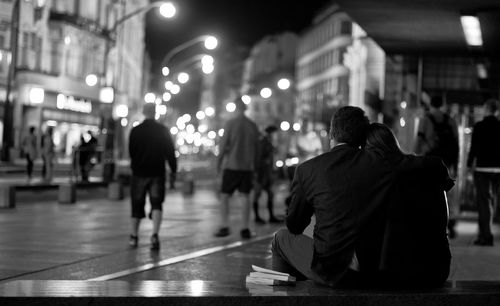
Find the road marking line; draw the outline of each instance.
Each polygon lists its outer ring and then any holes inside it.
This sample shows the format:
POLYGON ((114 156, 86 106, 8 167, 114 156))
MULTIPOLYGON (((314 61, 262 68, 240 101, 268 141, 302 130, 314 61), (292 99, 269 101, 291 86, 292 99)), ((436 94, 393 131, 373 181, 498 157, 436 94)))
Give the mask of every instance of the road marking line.
POLYGON ((170 258, 157 262, 146 264, 133 268, 97 277, 86 280, 90 281, 105 281, 118 278, 137 273, 142 272, 156 268, 162 267, 173 264, 203 256, 226 250, 235 248, 270 238, 274 237, 274 233, 267 235, 261 237, 243 242, 244 241, 239 241, 224 245, 209 248, 170 258))

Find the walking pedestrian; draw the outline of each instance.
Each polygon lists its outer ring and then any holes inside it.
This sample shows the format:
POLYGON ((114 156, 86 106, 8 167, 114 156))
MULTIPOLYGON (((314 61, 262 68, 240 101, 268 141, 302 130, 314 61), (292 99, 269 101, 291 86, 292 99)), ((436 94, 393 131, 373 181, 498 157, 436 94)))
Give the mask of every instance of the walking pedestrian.
MULTIPOLYGON (((429 111, 421 119, 418 128, 417 137, 415 147, 415 153, 420 155, 440 157, 446 166, 452 178, 456 180, 459 153, 458 130, 455 121, 448 114, 443 111, 443 100, 441 96, 435 96, 431 98, 429 111)), ((457 218, 459 214, 459 210, 458 199, 451 193, 448 196, 450 214, 448 227, 450 239, 456 236, 455 227, 457 218)), ((456 192, 453 190, 450 192, 456 192)))
POLYGON ((491 225, 498 203, 498 195, 500 180, 500 120, 495 116, 499 109, 499 102, 493 99, 489 99, 484 106, 485 117, 474 125, 471 141, 471 145, 467 162, 468 168, 473 171, 474 177, 474 183, 476 190, 476 200, 478 211, 478 220, 479 230, 478 237, 474 242, 475 245, 484 246, 493 246, 493 235, 491 229, 491 225))
POLYGON ((42 138, 42 157, 43 161, 42 174, 43 179, 47 182, 51 182, 53 175, 53 161, 55 153, 55 147, 53 139, 53 127, 49 126, 46 131, 42 138))
POLYGON ((245 115, 246 106, 240 97, 235 101, 236 107, 236 117, 228 121, 224 128, 224 134, 220 146, 217 167, 218 174, 222 173, 221 200, 221 222, 219 230, 215 234, 216 237, 224 237, 230 235, 229 222, 229 199, 236 189, 243 195, 244 206, 242 212, 242 227, 240 234, 243 239, 250 239, 254 234, 249 230, 250 208, 250 199, 249 194, 252 189, 252 182, 257 162, 259 146, 259 132, 256 124, 245 115))
POLYGON ((24 152, 27 162, 27 168, 28 182, 31 181, 32 177, 34 162, 37 156, 37 137, 35 134, 35 128, 36 127, 32 126, 29 129, 29 133, 23 140, 23 148, 24 152))
POLYGON ((151 217, 153 221, 153 230, 151 238, 151 250, 158 250, 160 247, 159 233, 162 219, 162 206, 165 196, 166 175, 165 162, 168 162, 171 172, 170 180, 175 181, 177 169, 177 161, 173 142, 169 131, 166 127, 155 120, 155 111, 156 105, 153 103, 148 103, 144 105, 143 112, 145 119, 142 123, 132 129, 129 138, 129 153, 131 160, 132 175, 131 188, 132 224, 132 232, 130 236, 129 243, 131 247, 137 247, 138 243, 138 233, 140 222, 145 216, 145 199, 148 194, 151 206, 151 217))
POLYGON ((274 212, 274 198, 273 185, 274 181, 273 177, 274 157, 275 148, 273 144, 273 136, 278 129, 273 124, 264 129, 265 134, 261 138, 259 147, 260 149, 258 162, 253 206, 255 218, 255 222, 261 224, 265 224, 265 221, 259 216, 259 200, 263 191, 265 191, 267 195, 267 206, 269 214, 269 223, 279 223, 283 221, 275 217, 274 212))

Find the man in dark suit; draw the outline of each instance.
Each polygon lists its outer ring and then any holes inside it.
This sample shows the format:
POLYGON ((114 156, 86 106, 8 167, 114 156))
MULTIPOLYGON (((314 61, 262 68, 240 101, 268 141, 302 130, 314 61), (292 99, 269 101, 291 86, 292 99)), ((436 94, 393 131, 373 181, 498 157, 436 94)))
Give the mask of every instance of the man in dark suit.
POLYGON ((293 179, 291 201, 286 219, 287 228, 277 232, 272 242, 273 260, 273 269, 290 273, 299 277, 305 277, 333 287, 348 285, 358 280, 361 270, 364 278, 368 279, 378 272, 385 223, 383 205, 388 202, 394 174, 390 165, 380 162, 378 155, 359 149, 364 142, 369 122, 363 111, 356 107, 347 106, 339 109, 332 118, 330 132, 330 136, 334 145, 330 151, 305 162, 298 166, 293 179), (313 239, 302 234, 311 221, 314 213, 316 220, 313 239))

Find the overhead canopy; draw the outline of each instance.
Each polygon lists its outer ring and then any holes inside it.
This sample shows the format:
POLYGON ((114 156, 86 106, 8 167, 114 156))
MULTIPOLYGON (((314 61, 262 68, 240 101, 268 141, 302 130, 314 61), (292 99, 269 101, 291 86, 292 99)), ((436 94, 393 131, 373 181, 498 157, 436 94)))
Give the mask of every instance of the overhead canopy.
POLYGON ((407 53, 420 53, 458 55, 481 55, 496 56, 500 55, 500 0, 351 0, 334 0, 340 7, 344 11, 358 24, 389 54, 407 53), (464 13, 476 15, 480 21, 483 39, 483 48, 471 48, 467 46, 461 24, 460 17, 464 13))

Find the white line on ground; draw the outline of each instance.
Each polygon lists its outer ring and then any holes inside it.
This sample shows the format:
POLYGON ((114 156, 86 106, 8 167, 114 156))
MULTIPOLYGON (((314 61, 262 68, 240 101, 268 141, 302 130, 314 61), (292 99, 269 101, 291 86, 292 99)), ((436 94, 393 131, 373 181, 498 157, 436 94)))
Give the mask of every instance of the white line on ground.
POLYGON ((267 239, 273 237, 275 233, 259 237, 258 238, 245 241, 238 241, 225 245, 217 246, 209 248, 196 251, 186 254, 162 260, 157 262, 146 264, 133 268, 109 274, 89 279, 87 281, 105 281, 118 278, 137 273, 161 267, 200 257, 222 251, 239 247, 251 243, 267 239))

